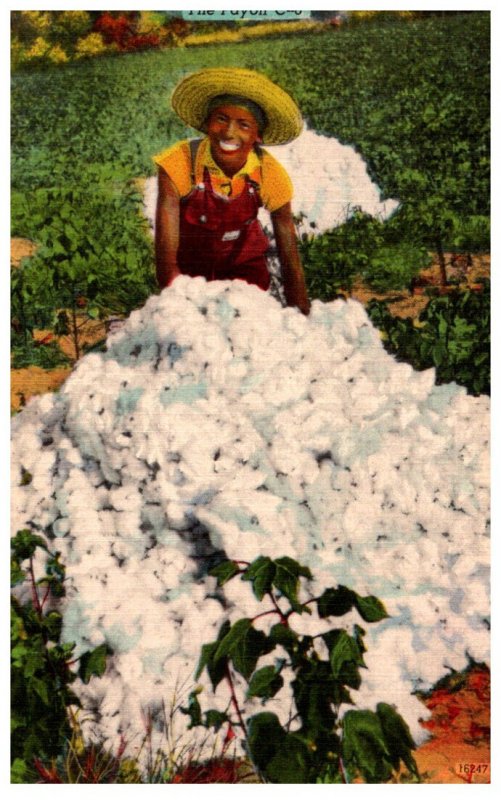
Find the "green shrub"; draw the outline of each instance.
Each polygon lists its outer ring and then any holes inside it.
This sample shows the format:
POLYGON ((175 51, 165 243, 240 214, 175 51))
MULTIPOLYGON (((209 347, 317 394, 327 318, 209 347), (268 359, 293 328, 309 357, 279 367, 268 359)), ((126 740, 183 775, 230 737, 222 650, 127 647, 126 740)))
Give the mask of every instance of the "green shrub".
POLYGON ((350 217, 344 224, 317 236, 300 233, 300 250, 310 297, 324 301, 330 301, 343 291, 350 291, 355 277, 362 277, 370 287, 380 291, 397 290, 408 286, 419 271, 431 263, 431 259, 425 247, 403 239, 393 218, 385 223, 377 219, 355 207, 350 217))
POLYGON ((350 217, 344 224, 317 236, 302 234, 299 245, 309 294, 312 299, 319 299, 325 302, 332 300, 343 290, 351 289, 355 275, 368 270, 373 252, 383 244, 382 223, 355 207, 350 217))
MULTIPOLYGON (((81 655, 77 673, 71 668, 74 663, 74 643, 61 643, 62 617, 58 611, 50 608, 49 599, 64 597, 65 569, 59 559, 60 553, 50 551, 43 537, 33 534, 29 529, 22 529, 12 540, 11 583, 13 587, 26 583, 30 590, 30 599, 20 600, 14 592, 11 599, 11 737, 12 781, 16 783, 30 782, 38 759, 49 759, 58 755, 64 748, 72 734, 67 708, 81 705, 70 687, 78 676, 87 683, 93 675, 101 676, 105 669, 108 650, 106 643, 81 655), (34 557, 38 548, 47 554, 44 576, 37 578, 35 574, 34 557)), ((31 482, 32 476, 24 470, 20 481, 25 484, 31 482)))
POLYGON ((362 277, 372 289, 383 292, 408 288, 412 281, 422 269, 431 264, 431 257, 425 248, 403 241, 399 243, 383 245, 372 254, 368 265, 362 273, 362 277))
POLYGON ((253 618, 242 618, 233 623, 224 622, 215 641, 203 645, 195 679, 206 669, 215 692, 220 683, 225 681, 229 694, 227 711, 209 710, 203 713, 198 698, 202 690, 199 686, 190 695, 188 707, 182 710, 191 717, 190 727, 201 726, 218 730, 227 724, 229 733, 239 729, 245 740, 245 748, 258 773, 266 782, 279 783, 351 782, 358 777, 369 783, 381 783, 391 779, 402 761, 416 781, 420 777, 411 751, 415 746, 407 726, 393 706, 383 703, 377 705, 376 712, 354 709, 339 717, 340 706, 353 703, 348 689, 359 689, 361 682, 360 668, 364 668, 364 629, 355 623, 350 634, 345 628, 334 628, 316 636, 300 635, 292 628, 290 621, 293 614, 312 613, 311 605, 315 605, 319 619, 342 616, 355 608, 364 622, 377 622, 388 616, 383 604, 374 596, 363 597, 344 586, 326 589, 321 596, 303 602, 298 597, 300 579, 312 579, 310 570, 287 556, 273 560, 261 556, 251 563, 224 561, 211 571, 220 586, 236 576, 251 583, 254 595, 260 602, 265 596, 270 606, 253 618), (240 674, 248 685, 246 698, 260 698, 264 706, 284 685, 283 670, 289 667, 295 675, 291 683, 294 700, 296 727, 283 726, 275 714, 264 711, 245 719, 235 691, 235 672, 240 674), (265 631, 253 626, 256 619, 271 615, 278 621, 265 631), (258 668, 259 659, 279 649, 275 661, 258 668), (326 648, 329 657, 322 657, 326 648))
POLYGON ((438 384, 454 381, 466 387, 469 393, 476 395, 490 393, 490 282, 485 280, 482 292, 468 291, 464 293, 456 290, 450 294, 432 299, 421 313, 417 321, 393 317, 384 302, 371 300, 367 310, 373 324, 383 332, 383 339, 386 349, 399 360, 408 362, 417 370, 436 368, 436 379, 438 384))
POLYGON ((19 369, 31 366, 37 366, 48 371, 59 366, 65 366, 71 363, 70 359, 62 352, 57 342, 51 341, 46 344, 39 345, 31 336, 22 334, 13 336, 11 340, 11 365, 12 369, 19 369))

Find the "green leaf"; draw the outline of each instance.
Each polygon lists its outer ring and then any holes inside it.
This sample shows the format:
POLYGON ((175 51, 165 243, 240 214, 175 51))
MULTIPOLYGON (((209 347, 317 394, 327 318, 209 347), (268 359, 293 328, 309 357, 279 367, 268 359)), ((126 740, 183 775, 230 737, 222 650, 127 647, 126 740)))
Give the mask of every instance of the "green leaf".
POLYGON ((205 720, 204 725, 208 728, 213 727, 217 733, 221 727, 224 723, 229 721, 229 718, 227 714, 214 709, 205 712, 205 720))
POLYGON ((283 646, 288 652, 298 649, 298 636, 289 626, 281 623, 277 623, 271 627, 268 638, 271 644, 283 646))
POLYGON ((225 676, 228 662, 228 657, 216 658, 216 654, 220 644, 230 630, 231 624, 227 619, 221 626, 216 641, 202 646, 201 654, 195 674, 195 680, 198 680, 204 668, 208 668, 207 669, 214 691, 225 676))
MULTIPOLYGON (((26 649, 24 653, 23 674, 25 679, 31 682, 35 674, 43 671, 44 667, 46 667, 46 660, 44 657, 44 651, 41 639, 40 637, 37 643, 33 638, 29 640, 29 649, 26 649)), ((19 651, 14 655, 13 651, 13 660, 17 660, 19 657, 19 651)), ((35 688, 33 683, 31 688, 35 688)))
POLYGON ((42 701, 45 706, 49 706, 50 702, 49 697, 49 693, 47 684, 44 680, 34 677, 32 677, 30 681, 30 689, 35 692, 42 701))
POLYGON ((47 560, 46 567, 47 578, 44 579, 40 582, 46 582, 50 584, 51 592, 53 596, 59 598, 65 596, 65 589, 64 585, 65 575, 65 566, 60 561, 60 553, 56 552, 47 560))
POLYGON ((362 654, 367 651, 364 643, 363 636, 367 633, 363 628, 356 624, 355 624, 353 629, 354 633, 354 638, 358 646, 360 653, 362 654))
POLYGON ((268 557, 261 556, 254 560, 246 570, 242 577, 243 581, 252 581, 252 586, 254 594, 259 601, 268 593, 271 591, 272 585, 276 570, 274 562, 268 557))
POLYGON ((275 560, 276 573, 273 579, 273 584, 277 590, 283 594, 289 601, 294 611, 301 614, 305 611, 311 613, 309 608, 299 603, 297 596, 300 575, 311 579, 311 574, 309 570, 288 557, 283 557, 275 560))
POLYGON ((25 760, 20 758, 15 758, 11 766, 10 781, 13 784, 33 783, 32 776, 32 770, 28 766, 25 760))
POLYGON ((45 630, 50 641, 57 642, 59 641, 61 633, 63 619, 61 614, 56 611, 51 611, 42 619, 42 626, 45 630))
POLYGON ((10 582, 11 588, 23 582, 25 578, 25 573, 20 566, 18 559, 11 559, 10 582))
POLYGON ((246 694, 247 698, 254 697, 259 697, 268 699, 274 696, 283 686, 283 679, 276 668, 273 666, 265 666, 254 673, 250 681, 248 689, 246 694))
POLYGON ((358 667, 365 666, 357 639, 351 636, 344 630, 329 631, 322 637, 326 643, 329 650, 330 664, 333 677, 342 683, 356 689, 360 688, 361 679, 358 667))
POLYGON ((202 650, 202 658, 196 673, 196 679, 206 663, 210 671, 211 666, 216 669, 216 677, 219 681, 224 675, 225 666, 224 659, 231 659, 235 669, 247 680, 254 670, 258 659, 263 653, 268 652, 272 647, 263 632, 255 630, 252 626, 252 620, 244 618, 237 621, 215 645, 205 645, 202 650))
POLYGON ((217 585, 222 586, 241 571, 236 563, 236 562, 228 560, 223 562, 210 570, 209 574, 217 578, 217 585))
POLYGON ((294 699, 298 713, 301 719, 303 729, 314 738, 326 732, 332 732, 337 721, 331 705, 336 699, 336 682, 333 678, 329 662, 311 658, 296 669, 296 677, 291 683, 294 699))
POLYGON ((218 641, 202 645, 200 658, 197 667, 195 671, 195 680, 198 680, 204 669, 213 661, 213 657, 218 647, 218 641))
POLYGON ((260 656, 271 651, 273 646, 263 632, 250 627, 238 641, 233 644, 230 655, 234 668, 248 681, 256 667, 257 662, 260 656))
POLYGON ((252 620, 249 618, 242 618, 233 624, 229 630, 219 643, 215 657, 218 659, 224 656, 228 656, 234 649, 240 647, 252 624, 252 620))
POLYGON ((80 662, 78 674, 81 679, 85 684, 89 683, 92 676, 100 677, 104 674, 106 667, 106 658, 110 651, 106 643, 103 643, 93 650, 85 652, 80 658, 80 662))
POLYGON ((195 690, 190 692, 188 700, 188 708, 180 707, 180 711, 190 717, 190 722, 188 726, 188 730, 200 725, 202 725, 201 707, 197 695, 199 694, 199 690, 195 690))
POLYGON ((342 755, 345 766, 353 776, 360 774, 368 783, 379 783, 387 781, 391 777, 392 771, 391 757, 387 747, 381 723, 377 715, 370 711, 350 710, 343 717, 342 755))
POLYGON ((447 354, 447 350, 443 342, 439 340, 433 345, 431 352, 433 360, 433 364, 438 367, 446 360, 447 354))
POLYGON ((302 784, 310 782, 310 771, 311 753, 306 742, 301 739, 297 734, 292 733, 288 733, 276 752, 263 770, 265 777, 273 783, 288 784, 302 784))
POLYGON ((29 652, 27 645, 19 642, 11 651, 11 661, 13 667, 22 668, 27 655, 29 652))
POLYGON ((418 769, 411 752, 416 746, 412 737, 408 726, 400 715, 393 706, 385 703, 379 703, 376 708, 376 712, 381 724, 388 750, 390 754, 390 759, 394 769, 397 769, 401 759, 413 776, 419 777, 418 769))
POLYGON ((11 538, 11 547, 16 558, 20 561, 27 559, 33 556, 37 547, 47 550, 47 545, 45 540, 41 537, 32 533, 29 529, 23 529, 18 532, 15 537, 11 538))
POLYGON ((51 655, 54 654, 62 660, 67 660, 72 657, 75 646, 75 642, 66 642, 55 647, 50 650, 51 655))
POLYGON ((340 585, 337 589, 330 588, 326 589, 322 595, 318 598, 317 603, 318 613, 321 618, 325 618, 331 616, 341 616, 349 612, 352 608, 355 602, 356 593, 344 586, 340 585))
POLYGON ((328 648, 331 668, 335 678, 339 677, 343 664, 348 661, 352 661, 359 666, 364 666, 362 655, 357 639, 351 636, 344 630, 335 630, 328 632, 322 636, 328 648))
POLYGON ((263 712, 251 717, 248 722, 248 734, 246 744, 250 757, 258 770, 264 770, 279 748, 286 738, 286 732, 282 727, 277 716, 270 712, 263 712))
POLYGON ((362 617, 366 622, 376 622, 389 617, 384 605, 376 596, 370 596, 362 597, 356 594, 355 604, 358 611, 362 617))

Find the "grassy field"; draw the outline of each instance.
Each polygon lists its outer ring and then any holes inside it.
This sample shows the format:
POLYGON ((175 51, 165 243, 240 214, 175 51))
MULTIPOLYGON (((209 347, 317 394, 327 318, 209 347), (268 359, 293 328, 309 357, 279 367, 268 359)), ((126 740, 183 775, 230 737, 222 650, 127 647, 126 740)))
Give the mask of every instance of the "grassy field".
MULTIPOLYGON (((227 45, 172 49, 96 59, 82 63, 14 75, 12 85, 12 179, 15 190, 54 185, 54 181, 85 184, 85 179, 94 180, 99 173, 118 180, 152 172, 151 155, 188 132, 169 109, 170 92, 183 75, 202 67, 235 66, 260 69, 289 90, 297 100, 310 127, 356 145, 370 161, 381 141, 405 144, 405 131, 414 142, 415 158, 422 155, 423 140, 433 132, 436 140, 445 129, 458 140, 466 136, 465 125, 470 126, 471 148, 486 153, 489 112, 489 61, 488 56, 489 14, 481 13, 441 19, 397 22, 227 45), (421 137, 411 136, 419 118, 422 123, 421 137), (433 119, 435 107, 442 113, 433 119)), ((376 174, 380 185, 390 165, 376 174)), ((449 141, 452 159, 455 155, 454 141, 449 141)))

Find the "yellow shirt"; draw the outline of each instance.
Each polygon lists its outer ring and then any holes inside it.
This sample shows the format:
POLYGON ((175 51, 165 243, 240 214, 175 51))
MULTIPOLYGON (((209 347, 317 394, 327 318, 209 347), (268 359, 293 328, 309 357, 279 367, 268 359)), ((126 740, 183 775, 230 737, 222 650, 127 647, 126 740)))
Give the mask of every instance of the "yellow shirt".
MULTIPOLYGON (((261 148, 261 160, 253 150, 249 155, 243 168, 230 179, 215 162, 210 151, 210 144, 208 138, 203 138, 198 148, 195 161, 195 183, 203 182, 204 167, 208 168, 213 191, 225 196, 237 197, 245 187, 245 175, 260 185, 260 194, 264 207, 271 212, 275 211, 292 199, 293 187, 287 172, 275 158, 265 150, 261 148)), ((166 172, 176 187, 181 197, 188 195, 192 188, 191 171, 191 160, 189 140, 184 140, 175 144, 153 158, 154 162, 166 172)))

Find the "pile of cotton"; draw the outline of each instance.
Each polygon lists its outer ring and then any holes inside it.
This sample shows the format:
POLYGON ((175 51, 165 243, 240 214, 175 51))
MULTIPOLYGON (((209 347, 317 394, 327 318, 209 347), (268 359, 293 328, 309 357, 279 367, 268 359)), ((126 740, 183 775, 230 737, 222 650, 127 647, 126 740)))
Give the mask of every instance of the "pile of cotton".
MULTIPOLYGON (((456 384, 434 386, 434 370, 419 372, 387 355, 362 306, 355 301, 313 302, 309 318, 244 282, 212 282, 182 277, 131 315, 121 330, 108 338, 107 352, 84 356, 58 394, 32 399, 13 422, 13 531, 27 526, 52 537, 67 567, 67 597, 63 600, 64 640, 76 642, 77 654, 106 642, 113 651, 105 675, 75 689, 95 720, 84 723, 86 734, 116 748, 122 734, 132 748, 139 745, 149 719, 159 747, 164 743, 164 710, 187 698, 202 643, 214 640, 222 622, 262 612, 247 583, 235 578, 220 591, 207 571, 216 556, 249 561, 260 555, 292 557, 312 570, 311 597, 339 583, 383 600, 391 617, 366 627, 368 648, 362 686, 353 696, 360 708, 383 700, 395 704, 418 738, 424 737, 418 722, 425 709, 410 692, 430 686, 450 669, 463 669, 471 659, 489 660, 488 397, 474 398, 456 384), (22 469, 32 474, 32 482, 21 481, 22 469)), ((224 710, 229 698, 221 684, 214 698, 206 677, 201 703, 224 710)), ((287 720, 291 694, 287 683, 268 707, 287 720)), ((298 629, 318 632, 326 628, 313 618, 295 617, 298 629)), ((175 714, 176 735, 186 734, 187 716, 175 714)), ((362 621, 354 617, 335 619, 336 625, 362 621)))

